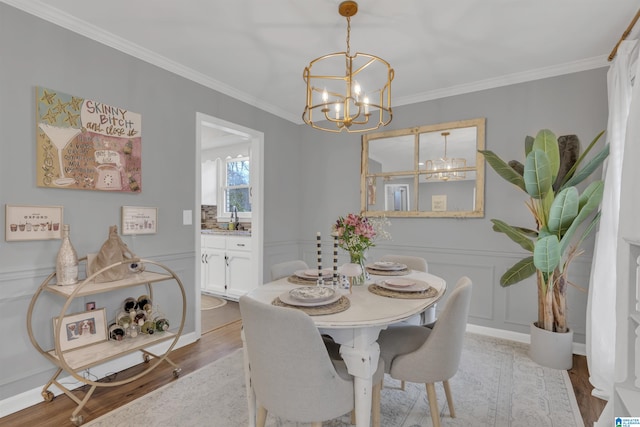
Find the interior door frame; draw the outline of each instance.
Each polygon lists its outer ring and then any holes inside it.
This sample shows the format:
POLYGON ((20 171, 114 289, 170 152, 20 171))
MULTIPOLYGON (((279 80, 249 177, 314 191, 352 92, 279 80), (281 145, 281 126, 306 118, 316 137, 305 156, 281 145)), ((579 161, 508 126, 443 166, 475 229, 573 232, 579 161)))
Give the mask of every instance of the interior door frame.
MULTIPOLYGON (((196 119, 195 200, 194 209, 196 213, 195 218, 195 291, 196 298, 195 307, 200 308, 201 292, 201 269, 200 260, 202 255, 201 248, 201 226, 200 222, 201 198, 201 142, 202 134, 201 130, 203 126, 218 128, 231 133, 238 133, 248 136, 251 141, 251 151, 250 155, 251 169, 250 173, 251 185, 252 222, 251 229, 251 249, 252 263, 251 276, 254 283, 261 285, 263 281, 263 252, 264 208, 264 157, 263 153, 264 141, 264 133, 202 113, 196 112, 196 119)), ((195 332, 198 339, 201 335, 201 311, 196 308, 195 325, 195 332)))

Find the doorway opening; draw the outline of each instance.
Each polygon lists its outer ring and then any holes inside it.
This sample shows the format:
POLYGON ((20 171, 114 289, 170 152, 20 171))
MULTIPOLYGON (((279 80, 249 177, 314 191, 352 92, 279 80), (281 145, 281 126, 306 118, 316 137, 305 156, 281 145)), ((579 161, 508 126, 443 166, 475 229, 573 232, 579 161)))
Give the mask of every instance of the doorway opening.
MULTIPOLYGON (((254 288, 263 283, 263 223, 264 219, 263 198, 264 181, 263 176, 263 157, 264 133, 202 113, 196 113, 196 141, 195 212, 203 215, 196 215, 195 228, 196 261, 195 280, 196 307, 200 307, 203 278, 206 274, 204 256, 202 248, 203 225, 207 219, 203 205, 208 209, 215 200, 215 217, 221 221, 216 227, 218 229, 233 222, 242 224, 243 231, 251 231, 244 236, 250 235, 250 264, 247 279, 254 288), (203 173, 212 174, 208 165, 203 168, 203 160, 213 157, 214 161, 220 153, 232 152, 237 147, 236 151, 247 150, 240 153, 250 163, 248 188, 242 190, 249 196, 250 212, 245 211, 238 213, 238 209, 230 209, 229 186, 217 181, 224 178, 224 170, 218 170, 215 174, 215 189, 207 188, 206 194, 203 194, 203 173), (214 190, 225 192, 211 196, 214 190), (231 221, 230 211, 235 214, 235 219, 231 221)), ((235 302, 243 291, 227 291, 222 288, 210 293, 235 302)), ((202 334, 201 310, 196 310, 195 327, 197 337, 202 334)), ((216 163, 225 169, 228 155, 226 155, 216 163)))

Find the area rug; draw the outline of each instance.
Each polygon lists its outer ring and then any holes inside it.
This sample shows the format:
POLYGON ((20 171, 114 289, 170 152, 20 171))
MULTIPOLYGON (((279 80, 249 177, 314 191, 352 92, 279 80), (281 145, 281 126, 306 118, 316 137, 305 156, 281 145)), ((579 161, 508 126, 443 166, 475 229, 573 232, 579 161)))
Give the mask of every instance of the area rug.
MULTIPOLYGON (((450 381, 457 418, 451 419, 441 383, 436 385, 442 425, 449 427, 505 427, 584 426, 567 372, 540 367, 527 356, 528 345, 466 333, 459 371, 450 381)), ((92 427, 121 427, 139 425, 158 427, 185 426, 237 427, 249 425, 244 381, 242 351, 238 351, 154 391, 85 425, 92 427)), ((399 383, 387 376, 382 394, 381 423, 382 427, 419 427, 432 425, 424 384, 406 383, 405 391, 399 390, 399 383)), ((267 420, 268 427, 301 427, 305 424, 292 423, 269 414, 267 420)), ((350 427, 350 416, 346 416, 323 423, 324 427, 350 427)))
POLYGON ((217 308, 223 306, 228 302, 224 299, 220 298, 202 294, 201 297, 201 310, 209 310, 217 308))

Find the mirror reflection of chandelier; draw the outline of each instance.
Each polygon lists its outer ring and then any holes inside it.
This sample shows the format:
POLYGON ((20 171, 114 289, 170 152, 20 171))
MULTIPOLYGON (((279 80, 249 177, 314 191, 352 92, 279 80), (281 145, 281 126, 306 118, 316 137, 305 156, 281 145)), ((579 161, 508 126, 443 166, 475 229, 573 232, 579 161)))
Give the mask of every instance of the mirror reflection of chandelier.
POLYGON ((339 14, 347 18, 346 52, 331 53, 312 60, 303 72, 303 78, 306 83, 306 103, 302 118, 305 123, 316 129, 332 132, 363 132, 373 130, 390 123, 392 118, 391 99, 391 82, 394 76, 394 71, 388 62, 376 56, 364 53, 356 53, 352 56, 350 52, 350 18, 357 13, 358 7, 356 1, 343 1, 339 6, 339 14))
POLYGON ((447 137, 451 133, 446 131, 441 133, 444 138, 444 155, 442 158, 433 160, 426 160, 425 164, 428 173, 426 175, 427 179, 436 179, 444 181, 455 180, 460 180, 466 178, 466 173, 463 169, 462 172, 458 169, 466 167, 466 159, 462 158, 451 158, 447 157, 447 137))

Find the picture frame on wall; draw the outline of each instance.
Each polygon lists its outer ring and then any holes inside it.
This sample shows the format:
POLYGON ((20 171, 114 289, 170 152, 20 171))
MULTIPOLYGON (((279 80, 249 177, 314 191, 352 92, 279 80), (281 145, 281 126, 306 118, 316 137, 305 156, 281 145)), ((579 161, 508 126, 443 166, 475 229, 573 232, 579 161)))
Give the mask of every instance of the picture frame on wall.
POLYGON ((432 198, 432 211, 435 212, 443 212, 447 211, 447 195, 433 195, 432 198))
POLYGON ((122 206, 121 225, 122 235, 130 235, 153 234, 157 233, 157 224, 158 220, 157 207, 146 207, 122 206))
POLYGON ((57 206, 17 205, 5 204, 5 239, 7 242, 18 241, 62 239, 63 211, 63 206, 57 206))
MULTIPOLYGON (((64 352, 89 345, 105 341, 108 339, 107 333, 106 314, 105 308, 101 308, 64 316, 62 319, 62 327, 60 331, 59 343, 61 351, 64 352)), ((54 333, 54 337, 58 327, 59 317, 53 317, 54 333)))

